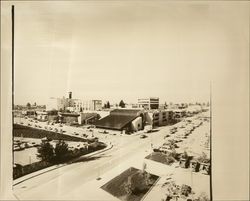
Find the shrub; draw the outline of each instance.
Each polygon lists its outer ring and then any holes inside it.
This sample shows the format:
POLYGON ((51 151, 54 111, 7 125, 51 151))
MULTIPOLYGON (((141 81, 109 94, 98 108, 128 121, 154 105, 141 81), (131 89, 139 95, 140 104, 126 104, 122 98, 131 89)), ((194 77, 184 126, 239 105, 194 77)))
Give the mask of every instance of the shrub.
POLYGON ((42 142, 40 148, 39 146, 37 151, 38 151, 37 157, 44 161, 48 162, 52 162, 54 157, 54 149, 52 145, 49 142, 45 141, 47 142, 42 142))
POLYGON ((198 162, 203 163, 210 163, 210 160, 204 152, 203 152, 201 156, 198 158, 197 159, 198 162))
POLYGON ((183 195, 187 196, 191 193, 192 189, 190 186, 183 184, 181 187, 181 195, 183 195))
POLYGON ((61 162, 67 159, 68 157, 69 159, 69 153, 68 144, 63 141, 64 140, 59 140, 57 144, 56 145, 54 152, 55 152, 55 161, 57 162, 61 162))

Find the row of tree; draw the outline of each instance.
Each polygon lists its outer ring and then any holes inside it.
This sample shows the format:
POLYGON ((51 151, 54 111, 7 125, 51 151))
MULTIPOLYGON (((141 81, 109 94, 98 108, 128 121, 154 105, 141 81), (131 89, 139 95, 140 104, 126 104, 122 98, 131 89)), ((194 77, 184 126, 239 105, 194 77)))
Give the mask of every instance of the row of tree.
MULTIPOLYGON (((121 100, 119 104, 120 105, 116 104, 117 108, 118 106, 121 107, 121 108, 125 108, 125 104, 123 100, 121 100)), ((110 108, 110 104, 108 100, 104 105, 105 110, 106 108, 110 108)))

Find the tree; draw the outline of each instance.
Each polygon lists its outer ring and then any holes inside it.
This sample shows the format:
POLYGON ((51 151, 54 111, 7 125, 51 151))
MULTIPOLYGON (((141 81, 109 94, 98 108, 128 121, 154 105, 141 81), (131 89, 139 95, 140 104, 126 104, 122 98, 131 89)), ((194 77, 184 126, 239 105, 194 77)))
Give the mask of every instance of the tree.
POLYGON ((36 102, 34 102, 33 106, 37 106, 36 102))
POLYGON ((31 104, 28 102, 26 105, 29 110, 31 108, 31 104))
POLYGON ((107 104, 105 102, 104 106, 105 110, 107 108, 107 104))
POLYGON ((54 157, 54 149, 52 145, 47 141, 43 142, 42 142, 40 147, 38 148, 37 153, 38 151, 37 157, 43 160, 44 161, 48 162, 52 162, 54 157))
POLYGON ((119 104, 119 105, 121 108, 125 108, 125 104, 123 100, 121 100, 119 104))
POLYGON ((164 104, 164 108, 165 110, 168 106, 166 101, 164 104))
POLYGON ((110 108, 110 104, 108 100, 107 102, 107 106, 106 104, 107 108, 110 108))
POLYGON ((61 162, 62 161, 66 158, 68 153, 69 153, 68 144, 64 142, 66 141, 61 140, 59 140, 56 145, 55 150, 55 159, 57 162, 61 162))

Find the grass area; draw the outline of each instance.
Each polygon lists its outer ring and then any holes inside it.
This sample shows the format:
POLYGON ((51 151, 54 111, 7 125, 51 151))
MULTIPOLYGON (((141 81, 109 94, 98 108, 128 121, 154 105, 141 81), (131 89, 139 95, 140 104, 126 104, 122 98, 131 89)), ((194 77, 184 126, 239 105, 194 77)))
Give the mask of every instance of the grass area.
POLYGON ((13 136, 15 137, 19 137, 34 138, 38 138, 40 139, 46 137, 53 140, 58 140, 60 139, 66 141, 74 141, 79 142, 83 142, 87 141, 81 138, 67 135, 45 130, 33 128, 26 126, 15 124, 13 126, 13 136))
POLYGON ((176 161, 176 159, 173 154, 169 153, 165 154, 161 152, 152 152, 152 153, 144 158, 148 159, 158 162, 168 165, 170 165, 176 161))
POLYGON ((144 172, 141 170, 131 167, 123 172, 119 175, 101 187, 104 190, 123 201, 140 201, 142 198, 149 190, 154 184, 159 177, 155 175, 144 172))

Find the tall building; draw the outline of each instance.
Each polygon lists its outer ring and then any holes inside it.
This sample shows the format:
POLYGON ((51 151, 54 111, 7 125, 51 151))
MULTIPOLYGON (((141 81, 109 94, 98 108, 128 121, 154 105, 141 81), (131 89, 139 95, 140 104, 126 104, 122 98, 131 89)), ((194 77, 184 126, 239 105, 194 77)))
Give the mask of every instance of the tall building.
POLYGON ((138 104, 140 108, 143 108, 149 110, 154 109, 158 109, 159 107, 159 98, 157 97, 152 97, 148 98, 144 98, 138 99, 138 104))
POLYGON ((69 94, 68 98, 65 98, 64 96, 61 98, 59 98, 51 97, 48 101, 46 105, 46 109, 47 111, 56 110, 60 111, 61 110, 68 110, 66 109, 74 107, 74 102, 78 99, 72 99, 72 92, 69 92, 69 94))
POLYGON ((78 112, 87 111, 97 111, 102 109, 102 100, 81 100, 79 99, 74 101, 74 110, 78 112))

